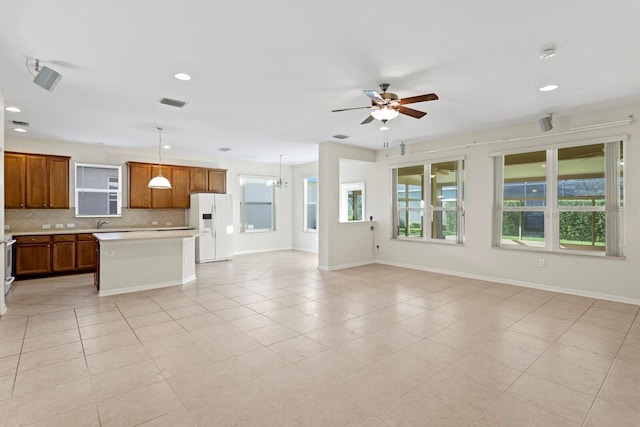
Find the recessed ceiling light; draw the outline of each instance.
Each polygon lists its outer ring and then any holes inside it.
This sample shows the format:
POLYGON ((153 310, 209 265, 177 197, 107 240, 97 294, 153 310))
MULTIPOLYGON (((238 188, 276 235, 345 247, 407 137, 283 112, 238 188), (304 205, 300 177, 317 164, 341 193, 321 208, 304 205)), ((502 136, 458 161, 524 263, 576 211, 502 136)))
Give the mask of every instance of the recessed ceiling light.
POLYGON ((333 135, 333 138, 339 139, 344 140, 342 139, 347 139, 348 137, 348 135, 340 134, 335 134, 337 135, 333 135))
POLYGON ((14 128, 14 131, 17 132, 23 133, 27 132, 27 130, 23 128, 14 128))
POLYGON ((539 88, 539 91, 545 92, 552 91, 556 90, 559 86, 555 84, 551 84, 539 88))
POLYGON ((218 149, 218 151, 225 152, 231 151, 231 148, 226 147, 222 147, 218 149))
POLYGON ((5 109, 6 111, 18 113, 21 112, 21 109, 17 107, 13 106, 7 106, 9 107, 5 107, 5 109))
POLYGON ((173 148, 169 145, 163 145, 162 148, 164 149, 168 149, 166 150, 173 148))
POLYGON ((179 80, 186 81, 191 80, 192 77, 188 74, 184 73, 176 73, 174 76, 175 78, 179 80))
POLYGON ((543 50, 540 55, 540 59, 548 59, 553 57, 557 55, 555 48, 550 48, 543 50))

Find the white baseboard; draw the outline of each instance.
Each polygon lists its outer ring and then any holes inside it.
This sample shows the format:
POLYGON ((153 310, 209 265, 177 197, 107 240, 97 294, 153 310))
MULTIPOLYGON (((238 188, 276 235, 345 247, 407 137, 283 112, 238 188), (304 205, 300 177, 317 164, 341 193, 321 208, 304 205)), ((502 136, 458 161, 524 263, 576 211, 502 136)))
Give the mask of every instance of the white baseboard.
POLYGON ((329 267, 328 266, 320 265, 318 267, 319 270, 328 271, 338 270, 342 269, 362 266, 371 264, 375 262, 374 260, 370 260, 366 261, 363 261, 345 264, 338 265, 329 267))
POLYGON ((375 263, 393 266, 454 276, 467 278, 487 281, 542 290, 592 298, 624 303, 636 305, 640 305, 640 299, 631 298, 608 294, 554 286, 540 284, 491 276, 480 275, 461 272, 442 269, 430 268, 422 266, 393 262, 388 261, 376 260, 375 263))
POLYGON ((237 255, 253 254, 260 253, 268 252, 281 251, 287 251, 295 250, 291 248, 293 247, 289 247, 285 248, 275 248, 256 250, 242 251, 234 252, 234 256, 237 255))

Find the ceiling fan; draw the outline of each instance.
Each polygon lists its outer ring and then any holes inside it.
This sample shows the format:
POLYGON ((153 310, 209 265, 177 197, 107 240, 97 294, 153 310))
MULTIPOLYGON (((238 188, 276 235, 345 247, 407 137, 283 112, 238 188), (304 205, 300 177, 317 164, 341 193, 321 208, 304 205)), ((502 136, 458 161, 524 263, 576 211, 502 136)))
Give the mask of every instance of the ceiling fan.
POLYGON ((407 115, 419 119, 428 113, 403 106, 409 104, 435 100, 439 99, 435 93, 414 96, 401 99, 395 94, 387 91, 390 86, 387 82, 379 85, 383 93, 372 90, 363 90, 363 93, 371 99, 371 106, 331 110, 337 112, 360 109, 369 109, 373 112, 360 124, 367 124, 377 119, 385 123, 401 114, 407 115))

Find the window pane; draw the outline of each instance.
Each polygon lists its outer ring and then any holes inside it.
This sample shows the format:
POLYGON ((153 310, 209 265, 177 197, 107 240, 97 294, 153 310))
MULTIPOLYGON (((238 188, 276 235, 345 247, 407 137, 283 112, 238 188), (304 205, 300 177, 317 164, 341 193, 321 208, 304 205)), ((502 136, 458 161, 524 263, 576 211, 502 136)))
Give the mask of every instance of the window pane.
POLYGON ((561 247, 565 249, 594 250, 605 251, 605 227, 606 216, 605 212, 560 212, 560 241, 561 247))
POLYGON ((317 199, 318 177, 310 177, 304 179, 304 222, 303 231, 314 231, 317 229, 316 224, 317 199))
POLYGON ((432 234, 432 238, 437 239, 456 240, 457 234, 457 218, 456 211, 433 211, 432 234))
MULTIPOLYGON (((399 207, 402 204, 406 206, 409 201, 420 202, 423 200, 423 184, 424 166, 420 165, 421 166, 415 166, 402 168, 398 168, 398 172, 397 201, 399 207)), ((412 203, 412 206, 416 206, 416 203, 412 203)))
POLYGON ((271 220, 272 207, 271 204, 245 204, 244 208, 245 210, 245 227, 249 230, 270 230, 272 225, 271 220))
POLYGON ((524 245, 529 246, 544 246, 544 212, 539 212, 505 211, 502 216, 502 239, 503 243, 524 245))
POLYGON ((400 210, 398 216, 398 236, 420 237, 423 235, 422 230, 422 212, 418 211, 400 210))
POLYGON ((243 226, 241 231, 254 230, 273 230, 273 200, 274 190, 272 186, 267 184, 274 179, 266 177, 244 176, 241 178, 242 192, 242 218, 243 226))
POLYGON ((362 190, 351 190, 347 192, 348 196, 348 221, 363 221, 362 198, 362 190))
POLYGON ((503 194, 504 206, 545 206, 546 202, 546 151, 539 151, 537 152, 509 155, 504 156, 504 187, 503 194))
POLYGON ((605 184, 604 178, 605 162, 604 143, 585 146, 571 147, 558 150, 558 206, 604 206, 605 184))
POLYGON ((443 207, 443 200, 456 200, 457 182, 456 166, 457 162, 451 161, 453 162, 436 163, 431 165, 431 204, 435 207, 443 207))

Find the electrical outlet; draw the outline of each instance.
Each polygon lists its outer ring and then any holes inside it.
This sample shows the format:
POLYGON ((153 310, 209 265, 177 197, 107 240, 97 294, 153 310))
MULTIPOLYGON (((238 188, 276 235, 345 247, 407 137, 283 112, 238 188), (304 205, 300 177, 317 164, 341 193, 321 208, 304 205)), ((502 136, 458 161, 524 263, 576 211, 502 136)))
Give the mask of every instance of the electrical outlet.
POLYGON ((538 267, 545 267, 545 260, 541 258, 542 259, 538 259, 538 267))
POLYGON ((55 224, 55 228, 58 229, 60 229, 64 227, 64 225, 62 224, 55 224))
POLYGON ((166 226, 172 226, 172 222, 166 222, 166 226))
POLYGON ((154 225, 158 225, 158 221, 152 221, 151 224, 154 225))
POLYGON ((51 227, 51 225, 49 224, 43 224, 42 227, 42 229, 50 229, 51 227))
POLYGON ((107 257, 111 257, 115 255, 115 251, 111 250, 105 250, 104 252, 104 256, 107 257))
POLYGON ((5 230, 9 230, 10 229, 10 225, 6 224, 5 224, 4 228, 5 230))
POLYGON ((67 228, 74 228, 75 226, 75 224, 73 223, 68 223, 67 226, 67 228))

